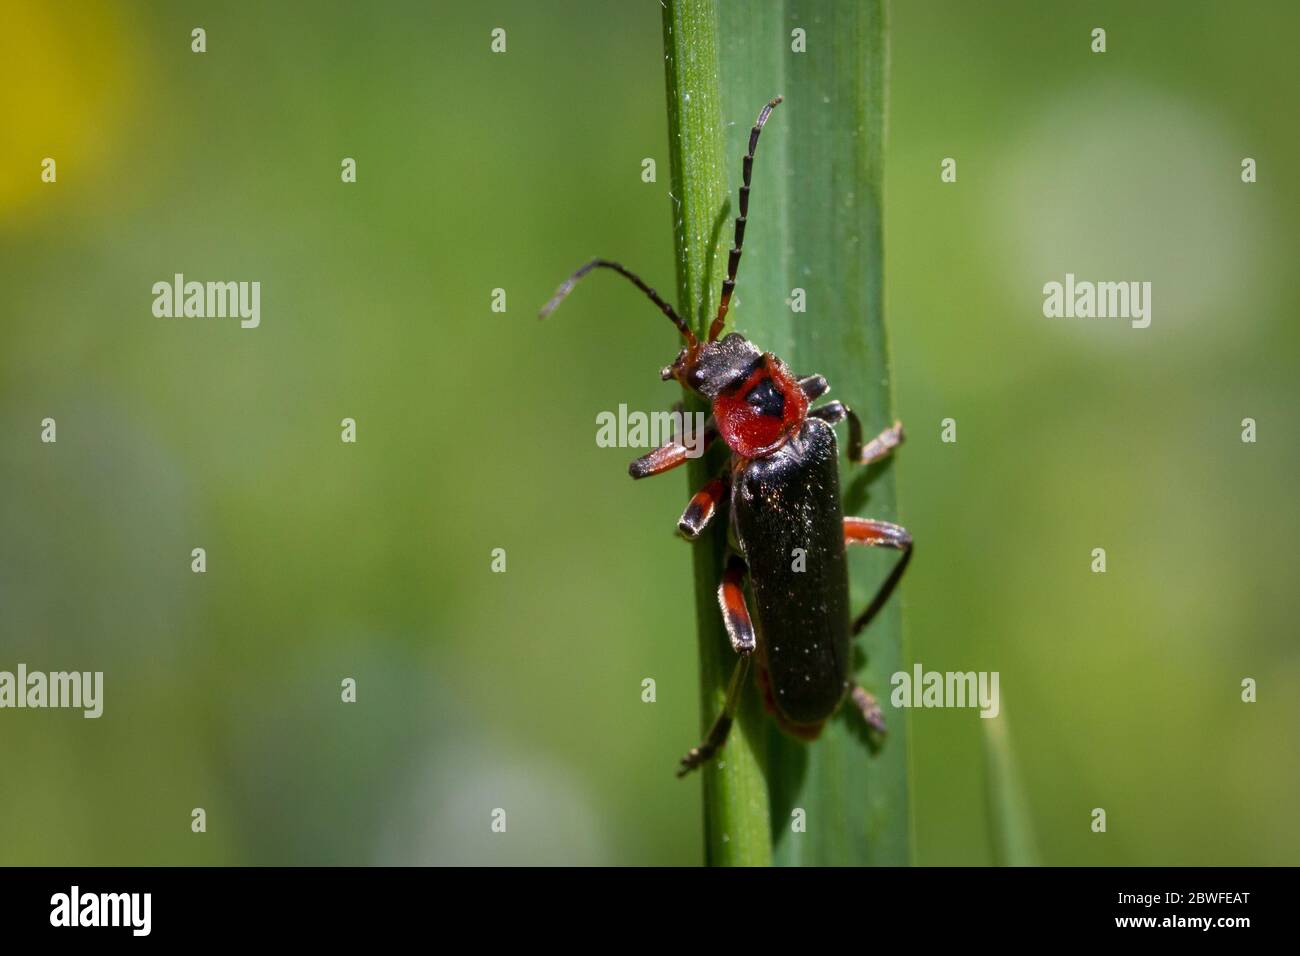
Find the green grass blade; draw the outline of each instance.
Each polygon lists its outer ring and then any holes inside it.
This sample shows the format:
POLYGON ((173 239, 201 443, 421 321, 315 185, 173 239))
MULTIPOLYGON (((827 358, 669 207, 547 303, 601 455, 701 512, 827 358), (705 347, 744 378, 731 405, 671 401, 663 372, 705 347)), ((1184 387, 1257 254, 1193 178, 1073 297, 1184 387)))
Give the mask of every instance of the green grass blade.
MULTIPOLYGON (((716 308, 722 276, 715 271, 719 263, 725 268, 730 208, 718 85, 718 11, 713 0, 669 0, 663 7, 663 23, 677 276, 677 298, 680 312, 702 335, 716 308)), ((712 865, 768 865, 771 861, 768 795, 762 768, 765 724, 750 692, 721 757, 703 768, 706 861, 712 865)), ((702 733, 722 707, 727 682, 735 661, 719 615, 716 593, 726 542, 725 522, 714 522, 713 529, 693 546, 701 672, 702 733)), ((704 458, 691 461, 688 471, 692 493, 708 481, 726 458, 721 446, 704 458)), ((687 407, 693 410, 703 407, 690 395, 687 407)))
MULTIPOLYGON (((745 252, 737 288, 736 327, 788 361, 800 375, 819 371, 829 379, 835 396, 855 408, 870 435, 893 421, 887 341, 882 308, 882 168, 886 90, 886 26, 883 0, 788 1, 784 3, 724 5, 719 55, 731 182, 737 183, 745 141, 758 108, 776 93, 786 98, 765 128, 756 160, 745 252), (804 289, 807 312, 795 313, 790 305, 794 288, 804 289), (793 51, 795 29, 803 29, 806 52, 793 51)), ((859 733, 859 719, 845 707, 814 745, 805 746, 772 730, 768 744, 770 796, 776 862, 784 864, 908 864, 911 854, 906 712, 888 708, 889 676, 904 666, 901 621, 897 596, 858 641, 867 656, 857 678, 884 703, 891 734, 875 756, 859 733), (792 832, 792 815, 797 808, 806 813, 806 832, 792 832)), ((896 510, 892 463, 865 473, 859 468, 843 470, 846 511, 894 521, 896 510)), ((896 556, 854 550, 849 561, 855 607, 864 606, 896 556)))
POLYGON ((1006 712, 1004 704, 998 717, 980 720, 984 750, 986 793, 991 843, 995 866, 1037 866, 1039 862, 1027 800, 1009 737, 1006 712))
MULTIPOLYGON (((708 2, 671 2, 663 9, 680 306, 701 329, 715 307, 745 146, 757 110, 778 92, 787 98, 766 128, 758 149, 750 218, 732 321, 762 347, 780 354, 800 372, 826 374, 837 396, 855 408, 872 434, 894 420, 882 309, 881 188, 886 62, 883 0, 717 6, 708 2), (794 288, 803 288, 808 311, 796 314, 790 304, 794 288), (805 30, 806 52, 792 51, 792 29, 805 30)), ((881 752, 873 755, 853 713, 840 714, 811 748, 783 737, 765 723, 752 691, 720 762, 704 771, 707 859, 714 864, 764 864, 772 858, 783 864, 904 864, 911 861, 906 712, 888 711, 892 731, 881 752), (806 814, 806 832, 792 832, 792 815, 797 808, 806 814)), ((715 592, 725 541, 722 527, 695 548, 704 724, 717 712, 734 659, 719 620, 715 592)), ((859 682, 887 701, 890 674, 903 667, 899 602, 893 601, 864 637, 868 656, 858 669, 859 682)), ((845 468, 846 510, 892 520, 896 512, 891 464, 866 474, 845 468)), ((896 556, 856 552, 850 561, 854 601, 864 606, 896 556)), ((691 466, 693 488, 715 473, 717 458, 691 466)))

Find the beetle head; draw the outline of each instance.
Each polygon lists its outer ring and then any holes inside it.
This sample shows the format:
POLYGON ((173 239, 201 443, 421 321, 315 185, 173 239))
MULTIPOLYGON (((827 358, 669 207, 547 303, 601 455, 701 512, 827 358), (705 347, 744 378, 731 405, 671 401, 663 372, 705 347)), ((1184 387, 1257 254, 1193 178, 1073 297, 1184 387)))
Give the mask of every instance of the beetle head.
MULTIPOLYGON (((542 319, 554 310, 583 276, 597 268, 613 270, 633 283, 655 304, 680 332, 685 344, 672 364, 662 370, 662 379, 675 381, 710 401, 718 432, 734 453, 746 458, 769 454, 783 444, 804 421, 809 401, 795 378, 775 355, 762 353, 742 335, 734 332, 718 339, 724 327, 739 253, 738 247, 733 252, 717 315, 702 342, 671 306, 641 279, 620 265, 603 259, 592 260, 564 281, 540 312, 542 319)), ((760 126, 779 98, 768 105, 760 115, 760 126)))
POLYGON ((701 343, 689 342, 679 353, 673 364, 662 370, 661 377, 666 381, 675 379, 684 386, 712 401, 721 393, 745 378, 762 358, 762 353, 740 334, 734 332, 717 341, 701 343))
POLYGON ((762 353, 739 333, 731 333, 719 341, 688 344, 661 374, 664 380, 673 379, 711 401, 718 432, 734 453, 746 458, 765 455, 780 447, 802 422, 807 412, 808 400, 796 379, 776 356, 762 353))

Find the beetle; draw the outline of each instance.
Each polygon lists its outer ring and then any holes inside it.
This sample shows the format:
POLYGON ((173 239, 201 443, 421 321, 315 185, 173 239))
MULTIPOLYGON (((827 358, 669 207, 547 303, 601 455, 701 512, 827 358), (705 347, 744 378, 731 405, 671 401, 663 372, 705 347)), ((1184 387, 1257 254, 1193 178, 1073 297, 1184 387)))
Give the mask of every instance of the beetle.
MULTIPOLYGON (((834 424, 849 421, 849 462, 867 465, 888 456, 904 439, 902 425, 897 421, 864 445, 859 417, 839 400, 812 407, 830 388, 823 375, 795 376, 778 356, 761 351, 737 331, 722 337, 742 252, 755 152, 762 129, 782 96, 763 106, 750 133, 731 251, 717 313, 702 343, 668 302, 636 275, 616 262, 596 258, 568 277, 540 312, 543 318, 552 313, 580 279, 597 268, 609 269, 629 280, 675 324, 685 343, 674 361, 660 372, 664 381, 674 380, 711 403, 711 415, 705 424, 704 448, 720 437, 731 450, 726 468, 692 497, 679 521, 678 530, 688 541, 698 538, 724 504, 729 506, 729 547, 717 594, 726 630, 738 658, 728 684, 724 705, 704 740, 682 757, 679 778, 715 755, 726 741, 753 658, 764 705, 786 734, 813 741, 846 698, 852 700, 870 728, 882 735, 886 730, 879 702, 852 680, 852 637, 863 630, 887 602, 914 554, 912 536, 898 524, 844 515, 840 495, 834 424), (848 545, 885 547, 902 552, 865 611, 850 619, 846 549, 848 545), (753 615, 744 592, 747 579, 753 596, 753 615)), ((667 473, 687 461, 687 449, 678 436, 629 464, 632 479, 667 473)))

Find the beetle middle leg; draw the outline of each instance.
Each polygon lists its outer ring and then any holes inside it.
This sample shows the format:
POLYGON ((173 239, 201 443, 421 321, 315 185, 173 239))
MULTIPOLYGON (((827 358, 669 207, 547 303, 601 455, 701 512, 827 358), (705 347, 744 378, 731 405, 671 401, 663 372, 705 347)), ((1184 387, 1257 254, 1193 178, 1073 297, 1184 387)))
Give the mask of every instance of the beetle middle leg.
POLYGON ((716 512, 717 506, 726 495, 729 485, 729 477, 725 474, 712 480, 693 496, 678 522, 678 532, 688 540, 695 540, 709 524, 716 512))
POLYGON ((857 683, 851 685, 850 696, 868 726, 880 734, 887 733, 882 710, 876 698, 857 683))
POLYGON ((755 630, 744 598, 743 585, 746 569, 744 561, 734 553, 729 560, 718 590, 719 601, 725 624, 733 649, 740 655, 729 682, 723 708, 715 720, 703 742, 689 751, 682 759, 677 776, 682 777, 711 758, 726 743, 744 687, 756 641, 755 630))

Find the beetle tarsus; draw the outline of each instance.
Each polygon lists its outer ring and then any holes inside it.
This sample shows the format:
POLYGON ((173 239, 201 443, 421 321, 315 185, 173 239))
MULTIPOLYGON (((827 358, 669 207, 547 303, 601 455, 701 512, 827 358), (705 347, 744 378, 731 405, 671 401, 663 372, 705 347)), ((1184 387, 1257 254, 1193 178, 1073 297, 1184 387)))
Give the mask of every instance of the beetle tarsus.
POLYGON ((874 696, 860 686, 854 684, 851 691, 851 697, 867 725, 878 734, 883 735, 887 734, 887 730, 882 709, 874 696))
POLYGON ((703 745, 694 747, 680 760, 681 767, 676 774, 678 778, 683 778, 691 772, 713 757, 716 749, 703 745))
MULTIPOLYGON (((809 416, 818 418, 834 426, 847 418, 849 422, 849 442, 847 450, 849 463, 869 465, 886 457, 904 441, 905 436, 901 421, 897 420, 868 442, 863 444, 861 421, 853 410, 841 401, 835 400, 809 412, 809 416)), ((810 400, 817 397, 809 391, 810 383, 817 376, 810 376, 799 381, 810 400)))
POLYGON ((848 452, 850 462, 869 465, 886 457, 904 441, 903 423, 897 420, 864 445, 862 441, 862 425, 856 414, 848 406, 844 406, 845 413, 849 419, 850 437, 848 452))
POLYGON ((886 457, 903 442, 905 437, 901 421, 896 420, 893 425, 887 428, 865 445, 855 450, 851 443, 850 452, 856 462, 863 464, 871 464, 886 457))
POLYGON ((749 653, 744 653, 737 662, 729 682, 723 709, 714 721, 704 741, 692 749, 681 759, 677 777, 682 779, 691 771, 711 759, 725 743, 732 725, 749 667, 750 657, 749 653))

